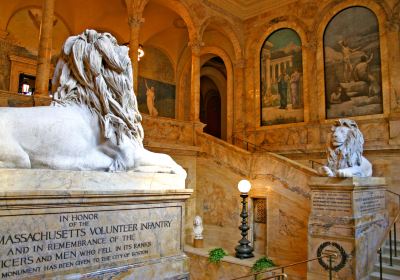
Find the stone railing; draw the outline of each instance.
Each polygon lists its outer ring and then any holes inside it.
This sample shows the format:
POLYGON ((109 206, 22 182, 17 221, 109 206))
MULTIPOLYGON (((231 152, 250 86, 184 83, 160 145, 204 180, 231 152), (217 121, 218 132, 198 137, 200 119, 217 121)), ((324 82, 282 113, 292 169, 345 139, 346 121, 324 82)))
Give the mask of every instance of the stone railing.
POLYGON ((20 94, 15 93, 7 91, 1 91, 0 89, 0 107, 31 107, 34 105, 34 101, 33 96, 20 95, 20 94))
POLYGON ((188 121, 180 121, 178 120, 160 117, 155 118, 147 115, 142 115, 143 118, 142 123, 145 133, 144 144, 150 144, 155 142, 162 143, 193 146, 196 145, 196 131, 201 131, 204 125, 200 123, 195 123, 188 121))
MULTIPOLYGON (((208 240, 212 239, 214 248, 220 246, 229 249, 235 246, 233 240, 238 233, 235 220, 232 216, 232 223, 228 223, 229 219, 233 214, 226 216, 222 225, 215 223, 218 219, 214 217, 219 210, 212 207, 214 201, 224 201, 223 213, 236 213, 239 217, 238 206, 239 202, 233 202, 234 194, 238 193, 235 183, 241 176, 251 180, 252 188, 249 194, 250 198, 265 198, 268 216, 266 223, 267 237, 264 253, 278 263, 283 265, 307 259, 307 225, 310 212, 310 189, 308 185, 310 178, 317 175, 317 171, 282 156, 268 152, 252 153, 203 133, 197 133, 197 144, 200 150, 200 157, 197 162, 205 167, 198 169, 198 184, 200 203, 207 206, 202 212, 205 222, 205 230, 208 235, 208 240), (207 224, 207 220, 212 222, 207 224)), ((288 271, 288 275, 306 275, 306 266, 304 265, 288 271)))

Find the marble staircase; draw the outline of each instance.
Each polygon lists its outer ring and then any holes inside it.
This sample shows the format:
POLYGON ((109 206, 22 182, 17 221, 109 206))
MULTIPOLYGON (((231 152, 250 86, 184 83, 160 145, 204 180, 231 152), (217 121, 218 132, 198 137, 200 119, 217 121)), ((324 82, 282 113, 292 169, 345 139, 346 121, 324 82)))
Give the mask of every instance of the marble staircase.
MULTIPOLYGON (((382 280, 400 280, 400 239, 397 242, 398 247, 397 248, 397 256, 395 256, 394 247, 394 242, 392 242, 392 267, 390 264, 390 252, 389 241, 386 241, 385 245, 382 249, 382 280)), ((375 264, 373 272, 370 275, 370 280, 380 280, 379 258, 376 264, 375 264)))

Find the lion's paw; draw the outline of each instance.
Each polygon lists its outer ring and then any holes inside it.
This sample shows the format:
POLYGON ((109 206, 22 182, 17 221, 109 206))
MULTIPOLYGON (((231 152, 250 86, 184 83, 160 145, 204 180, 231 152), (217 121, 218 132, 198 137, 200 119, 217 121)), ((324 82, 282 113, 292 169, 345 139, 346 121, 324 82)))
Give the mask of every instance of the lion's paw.
POLYGON ((353 177, 353 173, 350 170, 342 169, 340 170, 339 170, 336 172, 337 176, 337 177, 344 178, 353 177))
POLYGON ((319 168, 318 173, 322 176, 333 177, 334 175, 332 171, 329 167, 325 166, 321 166, 323 167, 319 168))
POLYGON ((107 172, 118 172, 125 171, 126 169, 126 167, 123 161, 119 158, 118 158, 114 160, 108 168, 107 172))

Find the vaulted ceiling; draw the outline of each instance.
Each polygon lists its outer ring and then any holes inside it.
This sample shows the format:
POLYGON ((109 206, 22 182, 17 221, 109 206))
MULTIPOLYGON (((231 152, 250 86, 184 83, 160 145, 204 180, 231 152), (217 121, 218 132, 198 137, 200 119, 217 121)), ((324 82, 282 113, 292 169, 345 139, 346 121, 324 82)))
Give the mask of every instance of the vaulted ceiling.
POLYGON ((208 1, 223 9, 242 19, 246 19, 255 16, 273 9, 275 9, 285 5, 289 3, 295 2, 297 0, 210 0, 208 1))

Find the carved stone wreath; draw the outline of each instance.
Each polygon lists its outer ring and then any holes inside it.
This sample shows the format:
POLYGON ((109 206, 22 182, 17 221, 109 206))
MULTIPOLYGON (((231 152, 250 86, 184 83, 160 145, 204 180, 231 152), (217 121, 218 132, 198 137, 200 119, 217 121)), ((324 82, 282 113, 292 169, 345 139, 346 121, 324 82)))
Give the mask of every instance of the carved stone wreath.
POLYGON ((317 254, 319 264, 326 270, 329 270, 329 259, 325 258, 321 258, 323 254, 325 249, 329 246, 334 247, 335 251, 337 250, 336 254, 337 253, 339 261, 335 266, 332 266, 332 270, 337 272, 341 270, 345 265, 347 261, 347 254, 341 245, 335 242, 330 242, 328 241, 323 243, 318 247, 317 254))

